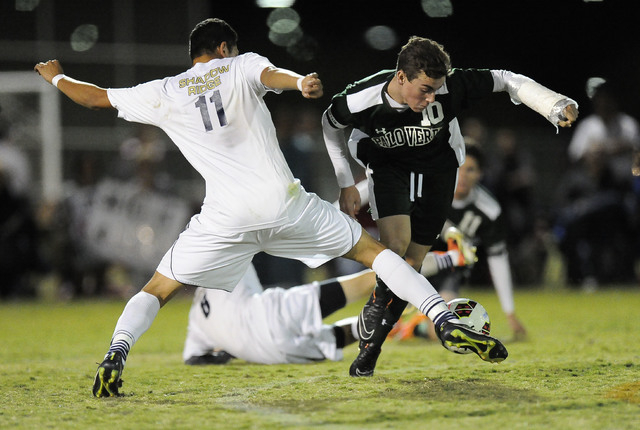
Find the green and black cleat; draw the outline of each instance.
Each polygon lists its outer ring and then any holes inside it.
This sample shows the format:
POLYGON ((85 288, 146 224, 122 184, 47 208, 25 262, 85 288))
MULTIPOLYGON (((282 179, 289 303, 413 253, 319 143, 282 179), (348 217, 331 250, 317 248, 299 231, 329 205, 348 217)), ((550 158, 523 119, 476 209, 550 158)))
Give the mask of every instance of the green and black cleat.
POLYGON ((450 320, 443 323, 438 333, 443 346, 450 351, 462 354, 472 352, 478 355, 482 360, 494 363, 499 363, 506 359, 508 355, 507 349, 500 341, 492 337, 474 331, 464 325, 453 320, 450 320))
POLYGON ((120 352, 112 352, 107 356, 99 366, 97 370, 92 391, 95 397, 111 397, 120 396, 119 389, 122 385, 122 381, 121 377, 124 365, 124 361, 120 352))

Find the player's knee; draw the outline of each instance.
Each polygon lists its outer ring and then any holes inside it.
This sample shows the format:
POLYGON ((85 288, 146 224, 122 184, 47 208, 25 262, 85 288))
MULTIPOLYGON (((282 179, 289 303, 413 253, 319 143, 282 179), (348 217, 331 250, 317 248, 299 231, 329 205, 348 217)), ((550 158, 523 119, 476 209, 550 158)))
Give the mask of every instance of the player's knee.
POLYGON ((159 301, 161 306, 168 302, 180 289, 183 285, 179 282, 166 277, 157 272, 156 271, 150 281, 141 290, 156 297, 159 301))
POLYGON ((387 240, 385 244, 387 248, 391 250, 395 253, 401 256, 405 256, 407 250, 411 240, 400 237, 392 237, 387 240))
POLYGON ((358 262, 370 268, 376 256, 386 248, 386 247, 376 240, 365 231, 364 230, 362 235, 356 244, 344 257, 358 262))
POLYGON ((405 261, 416 270, 419 271, 422 265, 423 260, 419 260, 419 261, 413 258, 409 257, 405 255, 405 261))

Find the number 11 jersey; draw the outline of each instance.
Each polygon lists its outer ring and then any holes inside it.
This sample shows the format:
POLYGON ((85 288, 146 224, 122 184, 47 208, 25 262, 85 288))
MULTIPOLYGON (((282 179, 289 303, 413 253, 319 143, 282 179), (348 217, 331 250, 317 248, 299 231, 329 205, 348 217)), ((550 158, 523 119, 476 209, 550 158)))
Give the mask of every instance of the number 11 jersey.
POLYGON ((189 162, 206 181, 206 193, 199 219, 216 228, 235 232, 274 227, 285 223, 287 207, 300 191, 299 181, 294 178, 279 147, 275 127, 263 98, 268 91, 281 92, 264 86, 260 79, 261 71, 273 66, 268 59, 254 53, 247 53, 239 56, 212 60, 206 63, 198 63, 181 74, 123 89, 108 89, 108 96, 113 106, 119 110, 118 116, 128 121, 158 126, 169 136, 189 162))

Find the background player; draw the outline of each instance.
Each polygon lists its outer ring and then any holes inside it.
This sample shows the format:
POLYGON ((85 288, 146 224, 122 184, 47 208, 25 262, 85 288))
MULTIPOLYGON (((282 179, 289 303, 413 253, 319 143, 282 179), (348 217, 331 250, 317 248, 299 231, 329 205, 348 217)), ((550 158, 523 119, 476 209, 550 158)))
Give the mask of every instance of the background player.
MULTIPOLYGON (((341 189, 340 208, 353 217, 362 205, 347 158, 344 131, 348 126, 357 129, 365 136, 350 148, 353 156, 365 166, 369 183, 372 214, 380 233, 381 242, 400 255, 417 270, 442 227, 454 193, 458 166, 464 162, 464 144, 457 117, 463 110, 495 92, 506 91, 514 102, 523 103, 540 113, 556 126, 568 127, 577 119, 577 102, 546 88, 527 77, 503 70, 452 69, 449 56, 441 45, 429 39, 413 36, 399 52, 396 70, 384 70, 350 85, 334 97, 322 120, 325 141, 341 189)), ((349 370, 352 375, 372 375, 385 338, 404 310, 406 303, 398 297, 380 280, 359 319, 360 352, 349 370)))
MULTIPOLYGON (((513 293, 513 285, 506 242, 506 232, 501 207, 496 198, 480 184, 485 163, 484 152, 478 144, 466 143, 466 160, 459 170, 459 175, 453 202, 445 223, 445 229, 455 226, 471 242, 478 247, 484 247, 490 274, 503 311, 516 340, 520 340, 526 338, 526 331, 516 314, 513 293)), ((471 269, 467 267, 446 272, 442 272, 429 278, 438 286, 438 290, 446 301, 460 296, 460 286, 467 280, 471 269)), ((416 314, 399 321, 394 328, 396 338, 410 338, 414 333, 425 336, 434 337, 434 333, 429 328, 428 321, 416 314)))
POLYGON ((278 287, 264 289, 252 264, 240 282, 231 293, 220 290, 200 288, 196 289, 189 315, 188 331, 182 356, 187 364, 219 364, 235 357, 249 362, 265 364, 306 363, 328 359, 333 361, 342 360, 342 348, 356 341, 354 329, 355 317, 346 319, 331 325, 322 323, 324 318, 348 304, 368 296, 375 283, 375 275, 370 269, 355 274, 331 279, 320 283, 316 282, 286 289, 278 287))
POLYGON ((444 347, 455 352, 464 349, 473 350, 483 361, 498 362, 506 359, 507 351, 498 340, 471 331, 460 325, 433 287, 398 256, 368 235, 358 223, 315 195, 306 192, 292 174, 278 145, 275 128, 263 98, 268 91, 299 90, 305 98, 317 98, 323 95, 321 82, 315 73, 303 76, 285 69, 277 68, 264 57, 254 53, 239 54, 236 33, 224 20, 208 19, 196 25, 190 36, 189 45, 192 68, 178 75, 148 82, 130 88, 106 89, 67 77, 57 59, 39 63, 33 68, 77 104, 94 109, 116 108, 125 120, 157 126, 166 132, 188 161, 204 177, 206 194, 200 213, 193 216, 189 224, 163 258, 149 282, 130 299, 117 322, 107 354, 97 370, 92 392, 97 397, 118 396, 122 372, 130 349, 153 322, 160 308, 185 286, 199 286, 233 290, 247 269, 253 256, 261 251, 277 256, 301 260, 310 267, 316 267, 338 256, 350 258, 374 270, 399 296, 415 305, 433 321, 444 347))

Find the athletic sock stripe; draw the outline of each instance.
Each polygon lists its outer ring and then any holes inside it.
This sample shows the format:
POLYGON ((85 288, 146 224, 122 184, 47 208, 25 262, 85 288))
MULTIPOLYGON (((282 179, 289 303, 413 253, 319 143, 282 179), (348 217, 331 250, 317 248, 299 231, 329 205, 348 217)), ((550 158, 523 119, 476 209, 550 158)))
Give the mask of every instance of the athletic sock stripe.
POLYGON ((109 349, 107 355, 109 355, 114 352, 120 352, 124 360, 126 360, 128 353, 130 349, 129 345, 126 342, 122 341, 117 341, 119 342, 114 342, 109 349))
POLYGON ((445 253, 446 254, 436 254, 436 262, 439 270, 450 268, 454 266, 453 261, 450 255, 445 253))
MULTIPOLYGON (((445 303, 441 296, 435 294, 428 297, 422 304, 419 309, 423 314, 429 316, 429 312, 435 307, 441 304, 445 303)), ((433 322, 436 327, 440 327, 443 322, 453 319, 456 319, 456 316, 448 309, 438 313, 434 318, 431 318, 433 322)))
POLYGON ((449 311, 444 311, 440 313, 435 317, 433 322, 436 327, 440 327, 444 322, 449 320, 456 319, 455 315, 451 312, 449 311))
POLYGON ((419 309, 424 315, 428 315, 428 312, 435 306, 441 303, 444 303, 444 300, 437 294, 433 294, 423 301, 419 308, 419 309))

